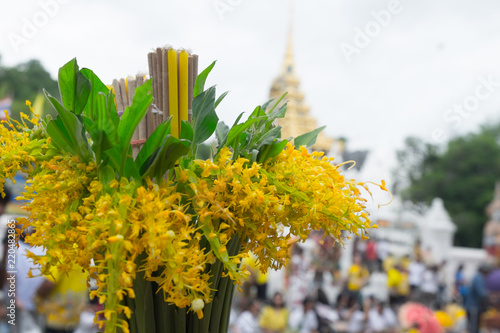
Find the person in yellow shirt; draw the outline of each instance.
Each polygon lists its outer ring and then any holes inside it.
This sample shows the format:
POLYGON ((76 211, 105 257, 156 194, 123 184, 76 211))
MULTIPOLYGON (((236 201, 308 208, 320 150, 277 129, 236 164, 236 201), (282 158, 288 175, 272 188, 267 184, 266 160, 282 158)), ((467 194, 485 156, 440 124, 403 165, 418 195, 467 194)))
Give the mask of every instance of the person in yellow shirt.
POLYGON ((388 281, 387 284, 389 291, 389 301, 391 308, 395 308, 398 303, 399 293, 399 287, 401 283, 402 279, 402 276, 399 269, 400 267, 399 265, 389 269, 387 272, 388 281))
POLYGON ((262 311, 259 319, 259 323, 262 333, 282 333, 286 332, 287 324, 288 320, 289 312, 284 303, 283 296, 280 292, 274 294, 271 304, 264 307, 262 311))
POLYGON ((353 263, 350 268, 348 272, 347 279, 347 289, 350 296, 360 302, 360 292, 361 288, 365 285, 369 277, 369 272, 362 264, 362 260, 360 255, 355 255, 353 259, 353 263))
POLYGON ((407 270, 411 262, 410 255, 406 254, 405 256, 400 259, 400 263, 403 270, 407 270))
POLYGON ((448 313, 442 309, 442 306, 438 304, 437 309, 434 313, 435 316, 446 333, 447 332, 452 332, 453 326, 454 324, 452 319, 448 313))
POLYGON ((453 322, 453 331, 456 332, 465 332, 466 330, 467 323, 466 312, 464 308, 457 304, 456 300, 454 299, 453 298, 452 302, 447 305, 446 304, 445 310, 452 320, 453 322))
POLYGON ((408 274, 401 264, 396 264, 396 266, 392 268, 388 272, 388 278, 389 298, 390 306, 395 309, 406 302, 409 296, 410 290, 408 278, 408 274))
POLYGON ((80 314, 88 302, 89 294, 87 283, 87 278, 88 274, 79 267, 75 265, 68 273, 63 273, 54 268, 51 272, 51 276, 46 276, 46 281, 42 283, 38 290, 39 304, 40 312, 45 316, 46 326, 45 333, 72 333, 78 325, 80 314))
POLYGON ((389 253, 387 257, 383 260, 383 264, 382 262, 384 272, 390 272, 388 271, 395 267, 396 261, 392 253, 389 253))
POLYGON ((409 298, 410 292, 410 288, 408 274, 408 270, 402 267, 400 271, 401 276, 401 280, 398 286, 398 296, 399 294, 398 300, 398 304, 401 305, 407 302, 409 298))

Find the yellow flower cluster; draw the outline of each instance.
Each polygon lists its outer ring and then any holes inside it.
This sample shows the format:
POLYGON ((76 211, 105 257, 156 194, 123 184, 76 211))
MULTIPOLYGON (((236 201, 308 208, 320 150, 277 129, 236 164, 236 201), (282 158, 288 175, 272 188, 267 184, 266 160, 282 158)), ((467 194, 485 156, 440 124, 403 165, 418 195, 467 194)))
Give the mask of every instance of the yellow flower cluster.
POLYGON ((289 144, 278 157, 276 162, 266 169, 270 173, 274 174, 274 178, 281 184, 291 189, 291 205, 287 216, 292 233, 299 235, 303 240, 310 229, 316 230, 323 229, 326 234, 340 240, 343 229, 359 236, 367 229, 371 227, 368 213, 364 211, 366 199, 362 198, 358 186, 367 186, 363 183, 357 183, 353 180, 346 180, 340 172, 339 166, 333 164, 334 159, 323 156, 322 152, 309 153, 303 146, 298 150, 289 144))
POLYGON ((32 226, 36 231, 25 240, 33 246, 42 246, 47 250, 44 256, 28 255, 42 267, 41 274, 49 274, 54 266, 61 272, 70 271, 76 264, 89 272, 89 278, 95 278, 98 288, 91 294, 105 304, 104 314, 108 332, 117 327, 128 333, 127 317, 134 311, 126 300, 136 298, 136 279, 156 282, 166 302, 197 313, 202 318, 204 305, 210 302, 215 285, 211 282, 214 275, 229 276, 236 284, 241 284, 249 273, 241 263, 252 251, 257 257, 262 271, 283 266, 288 258, 290 245, 297 240, 305 240, 312 230, 324 230, 325 235, 341 240, 343 230, 362 235, 371 227, 358 187, 367 184, 346 181, 332 159, 288 145, 277 157, 263 164, 251 163, 245 158, 234 156, 229 148, 223 148, 215 161, 195 160, 187 166, 178 165, 168 179, 155 184, 149 179, 139 184, 124 178, 104 183, 98 179, 99 167, 93 162, 83 163, 76 157, 54 155, 55 150, 45 138, 23 124, 9 120, 0 129, 0 190, 6 178, 11 178, 20 170, 27 171, 28 181, 25 191, 19 199, 26 200, 25 209, 30 215, 20 221, 25 228, 32 226), (215 268, 216 261, 223 265, 218 272, 215 268))
POLYGON ((325 234, 341 241, 341 232, 345 230, 360 234, 370 227, 370 222, 364 208, 364 202, 354 181, 346 181, 330 158, 322 157, 322 153, 308 153, 305 148, 297 150, 290 144, 275 160, 265 165, 254 163, 250 166, 247 160, 241 157, 233 160, 230 150, 223 148, 217 161, 195 161, 194 173, 200 177, 189 177, 187 170, 180 174, 179 181, 189 183, 189 188, 193 191, 191 204, 203 225, 202 229, 210 242, 215 255, 223 262, 231 277, 240 283, 247 271, 237 269, 241 258, 252 252, 258 256, 261 270, 266 272, 268 268, 281 268, 288 258, 289 248, 293 242, 299 239, 305 240, 311 230, 323 229, 325 234), (240 235, 242 250, 227 256, 227 243, 235 234, 240 235))
MULTIPOLYGON (((48 143, 46 139, 37 135, 37 131, 29 129, 28 123, 34 125, 38 125, 38 118, 30 118, 25 114, 21 112, 21 123, 9 117, 6 111, 6 120, 0 121, 0 173, 3 177, 0 177, 0 194, 4 195, 3 189, 6 179, 13 179, 17 172, 23 171, 32 172, 35 170, 36 162, 53 156, 54 151, 48 149, 48 143)), ((31 104, 27 100, 27 104, 31 109, 31 104)))
POLYGON ((186 207, 181 204, 181 194, 175 191, 173 184, 164 183, 160 185, 149 182, 148 186, 140 186, 123 178, 120 182, 114 180, 106 186, 95 179, 95 166, 91 164, 85 167, 71 158, 47 162, 42 172, 35 176, 23 199, 31 201, 25 208, 31 213, 24 223, 35 228, 36 232, 26 239, 29 244, 46 246, 47 252, 45 256, 29 255, 42 267, 42 274, 47 274, 54 265, 61 271, 69 270, 76 264, 87 270, 96 281, 98 288, 91 292, 91 297, 97 296, 100 302, 105 304, 104 314, 110 327, 120 326, 123 330, 127 331, 127 322, 119 319, 120 312, 130 317, 132 310, 122 302, 125 296, 135 298, 133 284, 137 273, 141 272, 147 280, 156 282, 164 292, 166 301, 182 308, 195 304, 201 300, 206 303, 210 301, 209 275, 204 272, 207 257, 200 245, 201 234, 197 234, 191 222, 192 216, 186 213, 186 207), (74 165, 58 163, 63 161, 74 165))

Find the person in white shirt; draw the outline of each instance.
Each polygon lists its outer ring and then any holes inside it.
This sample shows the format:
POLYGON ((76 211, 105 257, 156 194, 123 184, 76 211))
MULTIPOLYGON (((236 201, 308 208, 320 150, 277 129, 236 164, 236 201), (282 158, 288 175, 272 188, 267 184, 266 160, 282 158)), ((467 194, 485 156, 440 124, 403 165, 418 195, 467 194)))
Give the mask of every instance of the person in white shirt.
POLYGON ((384 302, 376 301, 375 306, 370 309, 368 316, 368 324, 367 333, 390 332, 396 332, 397 327, 398 325, 397 318, 394 312, 391 308, 385 306, 384 302))
POLYGON ((351 298, 348 313, 346 317, 347 321, 348 321, 347 330, 348 333, 359 333, 364 332, 366 324, 367 324, 368 314, 371 302, 370 299, 366 299, 363 303, 363 309, 360 305, 356 299, 351 298))
POLYGON ((235 332, 240 333, 258 333, 260 332, 258 319, 259 317, 261 305, 260 301, 256 300, 252 300, 250 304, 248 310, 244 311, 239 315, 235 325, 235 332))
POLYGON ((318 324, 319 326, 317 315, 315 309, 315 303, 313 299, 307 296, 303 301, 303 306, 296 309, 290 314, 289 321, 289 326, 292 332, 301 333, 318 333, 318 324))
POLYGON ((420 286, 422 282, 423 274, 426 268, 420 257, 416 257, 416 261, 410 263, 408 267, 408 280, 410 287, 410 298, 415 301, 419 295, 420 286))
POLYGON ((425 270, 422 276, 422 281, 420 286, 421 296, 420 301, 425 305, 432 308, 432 304, 436 301, 436 297, 439 289, 439 285, 437 271, 438 269, 436 265, 433 265, 425 270))

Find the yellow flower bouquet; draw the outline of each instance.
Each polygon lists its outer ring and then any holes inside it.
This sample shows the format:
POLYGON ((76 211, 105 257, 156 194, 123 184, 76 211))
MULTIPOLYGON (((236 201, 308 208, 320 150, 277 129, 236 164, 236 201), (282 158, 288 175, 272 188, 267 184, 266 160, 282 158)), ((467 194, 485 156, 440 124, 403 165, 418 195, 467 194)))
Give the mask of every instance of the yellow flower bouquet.
POLYGON ((8 118, 0 128, 0 188, 18 172, 25 172, 28 185, 19 200, 25 200, 26 217, 19 221, 25 228, 32 227, 34 232, 25 239, 29 245, 45 247, 45 256, 29 255, 41 268, 41 274, 49 275, 52 268, 64 273, 78 266, 89 273, 89 279, 95 279, 98 287, 90 293, 104 305, 102 326, 106 332, 227 332, 230 308, 235 285, 241 285, 249 272, 240 262, 252 252, 257 256, 262 270, 281 268, 288 260, 291 243, 307 239, 310 230, 320 230, 340 241, 344 230, 363 237, 371 226, 359 188, 367 185, 346 179, 331 159, 306 149, 315 142, 318 130, 293 139, 282 138, 274 120, 285 116, 286 106, 279 101, 271 101, 255 108, 246 121, 240 123, 241 115, 231 128, 219 121, 215 109, 225 95, 217 98, 215 87, 204 89, 204 82, 214 64, 198 75, 195 86, 191 122, 181 121, 177 137, 171 133, 171 117, 160 124, 144 143, 137 156, 133 158, 131 143, 132 134, 152 103, 152 79, 136 88, 132 103, 119 117, 113 92, 89 69, 80 69, 74 59, 59 70, 60 101, 46 93, 58 116, 44 119, 23 115, 21 123, 8 118), (209 160, 198 159, 197 147, 214 135, 218 143, 209 160))

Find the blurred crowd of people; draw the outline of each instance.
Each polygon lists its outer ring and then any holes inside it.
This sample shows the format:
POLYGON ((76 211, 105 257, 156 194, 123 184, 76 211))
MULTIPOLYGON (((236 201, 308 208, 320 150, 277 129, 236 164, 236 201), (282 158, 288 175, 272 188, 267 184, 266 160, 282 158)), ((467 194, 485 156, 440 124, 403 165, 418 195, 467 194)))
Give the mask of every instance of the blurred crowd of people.
POLYGON ((231 333, 269 332, 276 333, 294 332, 307 333, 338 332, 444 332, 448 333, 471 332, 500 332, 499 294, 487 288, 485 280, 494 267, 483 263, 470 281, 465 280, 462 264, 457 270, 452 284, 447 276, 447 263, 433 261, 431 252, 422 249, 419 240, 415 244, 412 253, 397 257, 389 251, 390 245, 385 239, 363 241, 355 241, 351 266, 342 275, 340 267, 341 247, 328 238, 323 239, 320 233, 313 233, 310 240, 316 245, 311 247, 294 244, 283 288, 270 299, 266 299, 266 275, 257 269, 258 265, 250 259, 249 265, 253 276, 246 284, 240 297, 241 312, 234 310, 231 317, 231 333), (330 274, 328 281, 337 291, 337 298, 328 299, 325 289, 330 288, 323 278, 330 274))

